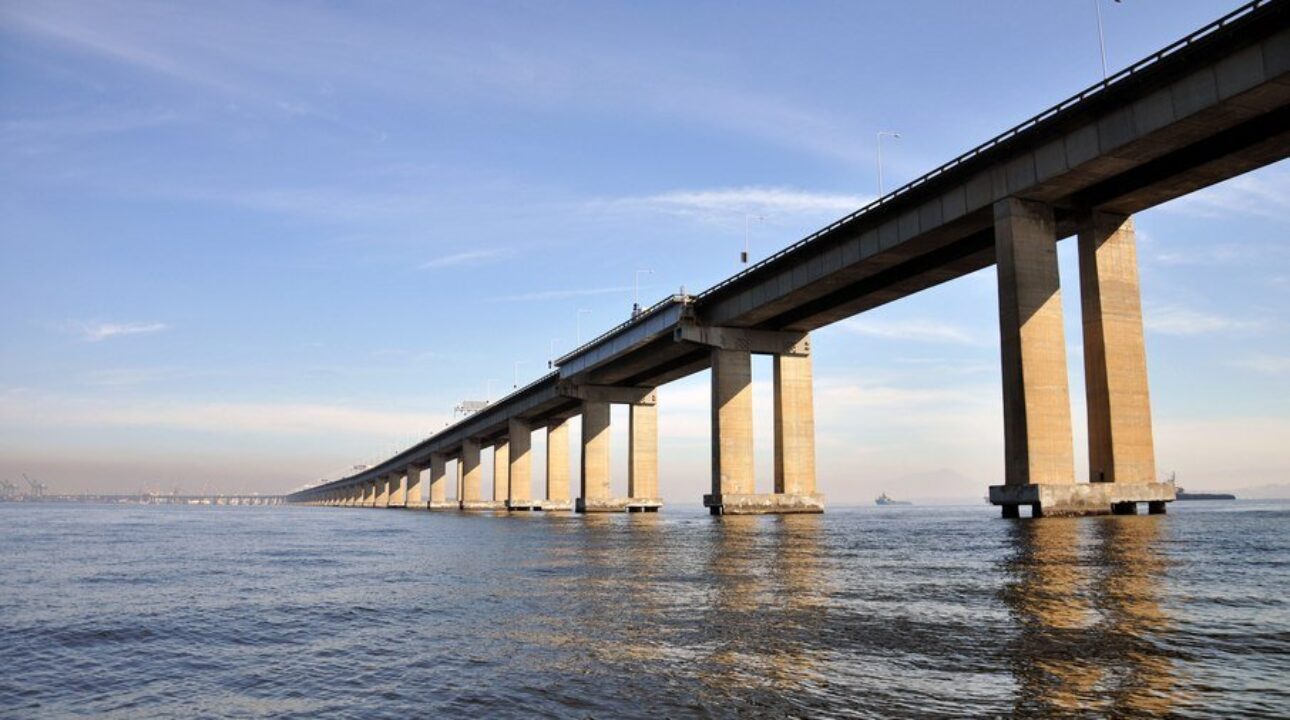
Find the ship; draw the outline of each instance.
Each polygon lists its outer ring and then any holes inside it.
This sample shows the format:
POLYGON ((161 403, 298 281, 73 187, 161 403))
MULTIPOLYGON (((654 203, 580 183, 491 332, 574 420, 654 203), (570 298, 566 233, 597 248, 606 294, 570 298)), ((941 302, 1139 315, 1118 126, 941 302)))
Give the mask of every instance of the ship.
POLYGON ((1186 492, 1184 488, 1176 485, 1176 473, 1171 473, 1168 483, 1176 487, 1176 499, 1180 501, 1189 500, 1205 501, 1222 500, 1236 500, 1236 495, 1228 493, 1186 492))
POLYGON ((892 499, 884 492, 877 498, 876 497, 875 504, 880 506, 897 505, 909 505, 912 503, 905 501, 900 501, 892 499))

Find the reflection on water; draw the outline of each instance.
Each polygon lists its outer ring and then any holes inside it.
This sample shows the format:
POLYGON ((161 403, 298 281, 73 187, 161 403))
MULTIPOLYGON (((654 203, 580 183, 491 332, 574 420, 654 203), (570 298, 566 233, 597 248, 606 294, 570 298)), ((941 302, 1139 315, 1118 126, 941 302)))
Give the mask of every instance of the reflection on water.
POLYGON ((1113 716, 1163 717, 1171 713, 1181 699, 1179 671, 1166 648, 1171 624, 1158 599, 1166 566, 1158 547, 1166 516, 1113 516, 1087 519, 1046 518, 1038 521, 1010 523, 1014 551, 1006 563, 1010 578, 1001 595, 1021 628, 1009 658, 1017 683, 1014 711, 1018 716, 1065 716, 1079 712, 1113 716))
POLYGON ((434 716, 460 718, 862 717, 1284 717, 1290 698, 1284 680, 1290 668, 1290 503, 1246 510, 1210 506, 1159 516, 1001 521, 985 508, 870 508, 785 517, 710 517, 701 510, 632 515, 414 513, 357 509, 130 507, 0 507, 0 704, 0 715, 35 718, 434 716))

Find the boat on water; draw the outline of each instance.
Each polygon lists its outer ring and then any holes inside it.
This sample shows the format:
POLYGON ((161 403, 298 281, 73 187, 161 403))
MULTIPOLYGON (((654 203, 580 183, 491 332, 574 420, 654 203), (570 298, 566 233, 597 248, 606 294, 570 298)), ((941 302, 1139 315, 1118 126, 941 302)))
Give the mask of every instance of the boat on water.
POLYGON ((1176 485, 1176 473, 1171 473, 1170 478, 1168 482, 1176 487, 1176 500, 1182 501, 1201 500, 1209 501, 1216 500, 1236 500, 1236 495, 1228 493, 1187 492, 1184 488, 1176 485))
POLYGON ((875 499, 875 504, 880 506, 897 505, 909 505, 912 503, 905 501, 900 501, 892 499, 884 492, 880 496, 875 499))

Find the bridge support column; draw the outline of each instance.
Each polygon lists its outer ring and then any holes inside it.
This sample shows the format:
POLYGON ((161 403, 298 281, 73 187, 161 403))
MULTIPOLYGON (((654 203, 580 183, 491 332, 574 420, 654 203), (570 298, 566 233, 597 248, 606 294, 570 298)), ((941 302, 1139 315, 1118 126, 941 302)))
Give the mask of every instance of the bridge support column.
POLYGON ((545 499, 542 503, 542 509, 547 511, 564 510, 573 510, 573 505, 570 489, 568 423, 567 419, 556 419, 547 424, 546 487, 545 499))
POLYGON ((632 512, 657 512, 662 505, 658 487, 658 475, 657 404, 635 404, 629 405, 628 492, 627 511, 632 512))
POLYGON ((373 481, 365 481, 363 484, 363 507, 374 507, 377 493, 376 483, 373 481))
POLYGON ((418 509, 423 510, 427 508, 426 503, 423 498, 422 485, 422 472, 424 468, 418 465, 409 465, 406 470, 407 476, 407 486, 405 502, 405 507, 409 509, 418 509))
POLYGON ((478 440, 468 439, 463 441, 459 469, 461 489, 459 507, 463 510, 490 510, 494 508, 492 502, 483 498, 482 491, 482 469, 480 465, 480 446, 478 440))
POLYGON ((406 470, 402 470, 392 473, 388 476, 389 496, 387 507, 394 508, 404 508, 406 504, 405 475, 406 470))
POLYGON ((990 487, 990 502, 1003 506, 1004 517, 1016 517, 1018 505, 1030 504, 1034 514, 1077 513, 1080 503, 1074 480, 1073 448, 1062 307, 1056 247, 1056 230, 1051 206, 1009 197, 994 205, 995 239, 1000 317, 1002 374, 1005 434, 1005 485, 990 487))
POLYGON ((576 511, 583 512, 623 511, 624 507, 621 502, 615 503, 611 495, 610 470, 610 403, 606 401, 587 401, 582 402, 581 485, 581 492, 576 504, 576 511))
POLYGON ((751 355, 748 351, 718 347, 712 350, 712 492, 704 497, 704 505, 714 514, 818 513, 823 511, 822 497, 815 493, 813 398, 810 353, 800 350, 774 354, 775 389, 775 493, 755 493, 753 454, 753 423, 751 355))
POLYGON ((491 509, 498 510, 505 509, 507 497, 509 493, 510 445, 508 438, 504 438, 494 443, 493 483, 491 509))
POLYGON ((456 503, 447 502, 446 456, 439 454, 432 454, 430 459, 429 474, 429 496, 427 507, 431 510, 439 510, 459 507, 456 503))
POLYGON ((532 432, 528 422, 513 417, 508 423, 508 434, 510 447, 509 458, 509 491, 506 500, 508 510, 517 511, 540 510, 542 503, 533 499, 532 494, 531 469, 531 446, 532 432))
POLYGON ((1131 217, 1095 211, 1078 234, 1089 449, 1089 471, 1091 484, 1115 483, 1111 511, 1126 513, 1139 502, 1158 502, 1160 509, 1176 495, 1171 485, 1157 481, 1137 264, 1135 232, 1131 217))
POLYGON ((374 483, 375 487, 375 492, 374 507, 383 508, 388 507, 390 494, 390 476, 383 476, 376 479, 374 483))
POLYGON ((356 485, 352 485, 347 489, 348 493, 348 497, 347 506, 354 507, 360 505, 362 498, 362 490, 360 486, 356 485))

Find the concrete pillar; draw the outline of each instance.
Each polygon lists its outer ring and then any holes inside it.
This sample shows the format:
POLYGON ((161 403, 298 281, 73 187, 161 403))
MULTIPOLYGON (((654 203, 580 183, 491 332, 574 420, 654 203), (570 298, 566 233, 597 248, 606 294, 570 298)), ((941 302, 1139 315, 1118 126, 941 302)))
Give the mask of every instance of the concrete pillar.
POLYGON ((751 368, 751 354, 745 351, 714 348, 712 352, 711 405, 712 429, 712 495, 718 497, 730 494, 754 494, 751 368))
POLYGON ((1073 446, 1064 333, 1053 213, 1050 206, 1010 197, 994 205, 997 271, 999 291, 1005 436, 1005 484, 1015 486, 1033 484, 1074 484, 1073 446))
POLYGON ((546 486, 545 501, 542 507, 547 510, 569 509, 573 506, 570 488, 570 470, 568 424, 566 418, 550 421, 547 426, 546 486))
POLYGON ((593 401, 583 401, 582 406, 581 481, 581 496, 579 500, 579 508, 584 509, 611 498, 610 485, 610 406, 609 402, 593 401))
POLYGON ((481 484, 480 447, 478 440, 466 439, 462 445, 461 457, 459 461, 460 491, 459 497, 462 507, 465 508, 467 503, 474 503, 483 500, 481 484))
POLYGON ((1095 211, 1078 236, 1088 427, 1090 481, 1142 483, 1156 482, 1154 448, 1133 221, 1129 217, 1095 211))
POLYGON ((508 439, 503 439, 496 442, 494 446, 493 491, 493 502, 498 503, 505 503, 509 494, 510 446, 508 439))
POLYGON ((430 459, 429 476, 429 489, 428 508, 435 509, 446 507, 447 502, 446 481, 446 456, 439 454, 432 454, 430 459))
POLYGON ((509 489, 507 500, 509 509, 531 509, 537 506, 533 501, 531 475, 531 428, 528 423, 520 419, 513 418, 508 421, 508 432, 510 448, 509 489))
POLYGON ((628 496, 632 499, 659 499, 657 460, 658 456, 657 421, 657 405, 632 404, 629 411, 628 486, 628 496))
POLYGON ((406 470, 407 478, 407 488, 405 501, 406 507, 410 508, 425 509, 425 502, 422 491, 422 475, 423 467, 418 465, 409 465, 406 470))
POLYGON ((811 495, 815 493, 816 487, 813 404, 813 385, 812 362, 810 355, 800 356, 775 355, 773 359, 774 417, 774 491, 778 494, 811 495))
POLYGON ((388 476, 379 477, 374 481, 375 495, 373 506, 381 508, 388 507, 390 494, 389 489, 390 482, 388 476))
POLYGON ((459 501, 463 497, 464 477, 464 464, 461 457, 459 456, 456 463, 456 497, 459 501))
POLYGON ((388 507, 402 508, 406 506, 406 499, 405 480, 406 470, 401 470, 393 473, 388 476, 389 490, 389 496, 388 507))
POLYGON ((374 481, 366 481, 364 484, 364 507, 375 507, 377 495, 377 483, 374 481))

